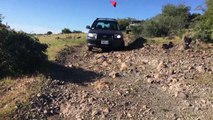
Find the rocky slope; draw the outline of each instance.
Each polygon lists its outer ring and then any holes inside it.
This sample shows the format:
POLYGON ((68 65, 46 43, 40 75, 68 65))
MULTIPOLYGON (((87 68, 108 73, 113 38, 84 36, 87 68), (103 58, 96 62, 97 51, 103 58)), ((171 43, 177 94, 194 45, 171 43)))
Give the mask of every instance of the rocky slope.
POLYGON ((47 74, 49 78, 42 92, 32 97, 31 104, 27 106, 18 105, 17 114, 14 118, 27 119, 49 119, 53 120, 58 119, 63 119, 67 120, 74 119, 78 120, 101 119, 129 119, 136 120, 136 119, 147 120, 209 120, 213 119, 213 50, 211 46, 207 49, 198 49, 195 47, 185 50, 181 49, 180 45, 176 45, 172 48, 167 50, 162 49, 161 46, 144 44, 146 45, 138 45, 142 48, 134 47, 127 47, 127 49, 123 51, 107 52, 103 53, 98 51, 92 52, 86 52, 86 47, 67 48, 61 52, 56 63, 47 74))

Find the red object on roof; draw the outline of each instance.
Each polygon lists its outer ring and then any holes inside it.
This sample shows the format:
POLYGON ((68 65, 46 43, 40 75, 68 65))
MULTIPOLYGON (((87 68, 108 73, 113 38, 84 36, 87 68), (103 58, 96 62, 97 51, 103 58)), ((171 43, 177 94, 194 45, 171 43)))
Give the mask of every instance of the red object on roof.
POLYGON ((117 2, 113 0, 110 0, 111 3, 113 7, 116 7, 117 6, 117 2))

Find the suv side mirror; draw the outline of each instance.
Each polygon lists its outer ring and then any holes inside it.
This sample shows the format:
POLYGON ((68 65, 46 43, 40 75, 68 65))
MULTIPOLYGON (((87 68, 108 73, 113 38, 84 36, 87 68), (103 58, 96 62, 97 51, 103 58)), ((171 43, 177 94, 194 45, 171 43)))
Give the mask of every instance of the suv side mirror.
POLYGON ((91 28, 88 24, 86 27, 87 29, 91 29, 91 28))

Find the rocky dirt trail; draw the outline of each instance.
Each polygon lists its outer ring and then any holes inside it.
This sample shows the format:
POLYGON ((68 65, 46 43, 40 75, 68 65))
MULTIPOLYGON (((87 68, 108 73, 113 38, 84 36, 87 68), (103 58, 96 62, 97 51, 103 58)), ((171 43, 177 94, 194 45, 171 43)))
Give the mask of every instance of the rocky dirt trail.
POLYGON ((213 114, 213 49, 199 49, 191 48, 187 50, 181 50, 178 44, 172 48, 164 51, 161 46, 144 44, 142 48, 134 49, 128 48, 124 51, 98 52, 87 52, 85 47, 67 48, 61 52, 57 60, 56 60, 58 64, 53 65, 50 72, 48 73, 49 79, 42 92, 33 97, 29 106, 18 105, 17 114, 14 118, 27 119, 46 119, 55 120, 60 119, 75 120, 88 120, 92 119, 96 120, 105 119, 117 120, 121 119, 142 120, 213 120, 213 114))

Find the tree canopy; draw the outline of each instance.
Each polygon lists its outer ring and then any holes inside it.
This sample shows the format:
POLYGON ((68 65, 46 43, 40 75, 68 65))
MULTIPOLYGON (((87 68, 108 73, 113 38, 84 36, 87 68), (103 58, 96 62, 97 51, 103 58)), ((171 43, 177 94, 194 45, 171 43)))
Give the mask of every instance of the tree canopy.
POLYGON ((170 4, 166 5, 162 8, 162 13, 154 17, 143 22, 142 26, 141 26, 143 30, 142 29, 142 33, 144 36, 155 37, 159 37, 166 36, 172 34, 177 34, 183 29, 188 27, 189 26, 190 18, 190 7, 183 5, 182 4, 177 6, 170 4))
POLYGON ((65 28, 63 29, 62 30, 62 34, 65 34, 72 33, 70 29, 69 28, 65 28))
POLYGON ((196 32, 195 37, 197 39, 199 39, 206 42, 213 42, 213 1, 211 0, 206 0, 207 9, 205 11, 203 15, 202 15, 197 23, 197 24, 195 28, 196 32))
POLYGON ((0 14, 0 24, 2 24, 2 20, 3 18, 2 14, 0 14))

